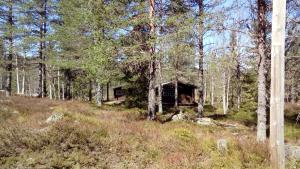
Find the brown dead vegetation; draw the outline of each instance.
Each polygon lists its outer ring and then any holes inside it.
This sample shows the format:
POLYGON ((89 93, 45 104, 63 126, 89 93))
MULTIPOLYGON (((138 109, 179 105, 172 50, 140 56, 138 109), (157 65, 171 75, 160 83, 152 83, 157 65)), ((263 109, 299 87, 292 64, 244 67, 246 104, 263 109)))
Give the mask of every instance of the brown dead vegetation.
POLYGON ((5 114, 11 114, 12 110, 19 112, 8 116, 0 125, 0 162, 1 168, 268 168, 269 164, 268 149, 266 145, 255 144, 255 136, 251 130, 247 129, 231 129, 218 126, 212 127, 199 126, 192 122, 185 121, 179 122, 170 122, 162 124, 159 122, 152 122, 143 120, 143 111, 136 109, 127 109, 120 107, 105 106, 100 109, 90 104, 75 101, 61 102, 44 99, 13 97, 9 103, 1 105, 1 107, 7 107, 5 114), (225 155, 218 151, 216 141, 222 138, 228 140, 228 150, 225 155), (64 118, 57 122, 48 124, 44 122, 53 112, 59 112, 64 114, 64 118))

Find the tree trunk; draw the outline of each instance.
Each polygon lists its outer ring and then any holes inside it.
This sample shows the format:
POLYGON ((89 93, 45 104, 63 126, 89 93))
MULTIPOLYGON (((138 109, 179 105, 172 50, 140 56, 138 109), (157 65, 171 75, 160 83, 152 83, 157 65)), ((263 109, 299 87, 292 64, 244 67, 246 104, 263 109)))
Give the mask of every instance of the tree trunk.
POLYGON ((39 97, 44 97, 44 80, 42 79, 44 79, 43 75, 44 77, 43 70, 43 41, 42 43, 43 37, 43 17, 41 13, 40 20, 40 33, 39 31, 40 35, 39 50, 39 61, 40 59, 39 68, 39 89, 38 87, 39 93, 39 97))
POLYGON ((266 72, 267 74, 266 65, 266 30, 266 1, 264 0, 257 0, 258 10, 258 35, 257 33, 258 41, 258 53, 259 57, 258 74, 258 99, 257 120, 257 141, 260 142, 264 142, 266 139, 267 122, 266 111, 266 72))
POLYGON ((12 94, 12 69, 13 51, 13 30, 12 30, 14 25, 13 20, 13 1, 11 0, 9 2, 9 13, 8 17, 9 31, 8 42, 9 40, 9 52, 7 60, 8 62, 6 66, 6 70, 8 74, 6 78, 6 84, 5 86, 6 96, 11 96, 12 94))
MULTIPOLYGON (((238 111, 240 110, 241 100, 241 76, 240 65, 239 58, 237 60, 237 68, 236 66, 237 72, 236 76, 237 80, 237 105, 238 111)), ((237 56, 239 57, 239 55, 237 56)))
POLYGON ((64 83, 63 81, 61 87, 62 85, 62 100, 65 100, 65 88, 64 83))
POLYGON ((206 103, 207 95, 207 82, 205 77, 204 79, 204 92, 203 103, 205 104, 206 103))
POLYGON ((211 105, 214 106, 214 87, 215 89, 214 84, 214 79, 215 78, 211 77, 211 105))
MULTIPOLYGON (((149 69, 149 80, 148 104, 148 118, 149 120, 153 120, 156 118, 155 103, 155 78, 156 72, 155 74, 156 64, 156 60, 154 54, 155 50, 154 46, 151 45, 149 50, 151 59, 150 58, 149 69)), ((155 4, 154 0, 149 0, 150 9, 149 13, 150 27, 150 38, 153 38, 155 26, 154 25, 154 18, 155 8, 155 4)))
POLYGON ((89 102, 92 102, 92 99, 93 95, 92 97, 93 84, 91 79, 89 82, 89 102))
POLYGON ((230 86, 231 74, 229 69, 227 80, 227 84, 226 97, 226 108, 228 114, 229 104, 229 100, 230 86))
POLYGON ((96 102, 97 106, 102 106, 102 100, 103 96, 102 87, 99 82, 98 84, 97 82, 96 96, 96 102))
POLYGON ((71 75, 71 70, 69 69, 68 68, 65 72, 66 82, 66 94, 65 96, 67 100, 71 100, 72 96, 71 88, 72 84, 71 75))
POLYGON ((178 108, 178 78, 176 74, 174 86, 175 94, 175 106, 174 104, 176 111, 178 108))
POLYGON ((52 87, 50 82, 49 85, 49 97, 52 101, 53 98, 52 93, 52 87))
POLYGON ((291 103, 296 103, 296 97, 295 82, 294 77, 292 77, 291 88, 291 103))
POLYGON ((29 78, 28 79, 28 88, 29 96, 31 97, 32 96, 32 92, 31 85, 29 78))
MULTIPOLYGON (((4 50, 4 45, 3 40, 0 36, 0 59, 4 61, 5 62, 1 63, 1 70, 3 65, 2 64, 5 64, 6 59, 4 53, 5 53, 4 50)), ((5 77, 4 79, 5 76, 3 72, 1 72, 1 83, 0 84, 1 88, 0 89, 3 90, 4 88, 4 81, 5 77)))
MULTIPOLYGON (((162 60, 164 56, 165 52, 165 49, 163 48, 159 59, 157 61, 157 67, 158 85, 158 104, 158 111, 159 113, 163 113, 163 104, 162 99, 163 89, 162 82, 163 84, 162 71, 162 60)), ((164 5, 163 0, 160 0, 159 5, 159 13, 160 21, 161 21, 157 31, 155 32, 161 32, 164 28, 163 20, 164 12, 164 5)), ((164 43, 163 39, 160 44, 161 46, 162 47, 164 43)))
POLYGON ((158 90, 158 111, 159 113, 163 113, 162 98, 162 71, 161 64, 161 60, 159 60, 158 63, 158 69, 157 67, 159 81, 158 90))
POLYGON ((18 57, 19 56, 15 55, 15 59, 16 73, 16 80, 17 92, 18 96, 20 93, 20 89, 19 74, 19 68, 18 61, 18 57))
MULTIPOLYGON (((47 25, 47 0, 44 0, 43 18, 43 32, 44 30, 43 35, 43 50, 46 51, 46 41, 47 25)), ((45 62, 46 62, 46 57, 45 53, 47 52, 44 52, 43 55, 43 74, 44 74, 43 76, 44 80, 43 78, 44 83, 43 81, 44 87, 44 97, 48 96, 47 95, 47 66, 45 62)))
POLYGON ((109 100, 110 95, 109 97, 109 91, 110 83, 108 81, 107 86, 107 92, 106 93, 107 97, 106 95, 107 99, 105 100, 109 101, 110 99, 109 100))
POLYGON ((55 83, 55 79, 53 79, 52 84, 51 83, 53 90, 53 96, 55 100, 57 99, 56 92, 55 83))
POLYGON ((41 2, 41 4, 39 13, 40 15, 40 27, 39 34, 40 32, 39 47, 39 57, 40 61, 39 66, 39 97, 45 97, 47 94, 47 86, 46 81, 47 83, 46 74, 46 65, 45 63, 46 59, 45 55, 46 43, 46 39, 45 41, 47 29, 46 27, 47 15, 46 11, 47 9, 47 0, 45 0, 41 2))
POLYGON ((23 60, 24 58, 23 62, 22 75, 23 73, 22 82, 22 92, 21 92, 23 96, 25 93, 25 81, 26 75, 25 68, 26 56, 26 52, 25 52, 24 56, 23 60))
POLYGON ((285 60, 284 56, 285 46, 285 36, 286 14, 286 0, 274 0, 273 3, 272 26, 272 37, 271 60, 271 87, 270 110, 271 114, 270 119, 270 136, 271 168, 274 169, 285 169, 285 159, 284 136, 284 93, 285 77, 285 60))
POLYGON ((224 71, 223 76, 223 92, 222 96, 223 106, 223 114, 227 114, 227 104, 226 89, 226 81, 227 83, 226 78, 226 74, 224 71))
POLYGON ((204 93, 203 89, 204 85, 204 73, 203 69, 204 63, 204 48, 203 43, 204 25, 204 7, 203 0, 198 0, 199 14, 199 35, 198 39, 199 47, 199 67, 198 71, 199 89, 199 98, 197 112, 198 110, 198 117, 203 117, 203 115, 204 93))
MULTIPOLYGON (((231 48, 234 61, 235 59, 236 71, 235 75, 236 74, 237 88, 236 92, 237 98, 237 103, 236 103, 238 111, 240 110, 241 98, 241 73, 240 66, 241 68, 240 61, 240 56, 238 50, 237 51, 238 45, 238 40, 237 33, 236 31, 232 31, 231 40, 231 48)), ((234 94, 232 91, 232 99, 231 104, 234 105, 234 98, 233 100, 234 94)))
POLYGON ((57 92, 58 100, 60 100, 61 96, 60 83, 60 71, 58 68, 57 75, 57 92))

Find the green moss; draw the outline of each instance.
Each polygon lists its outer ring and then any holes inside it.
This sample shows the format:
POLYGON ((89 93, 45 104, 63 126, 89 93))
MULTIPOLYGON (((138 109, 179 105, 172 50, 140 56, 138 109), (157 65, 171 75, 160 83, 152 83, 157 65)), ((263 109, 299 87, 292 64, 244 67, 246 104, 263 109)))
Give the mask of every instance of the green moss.
POLYGON ((187 129, 181 128, 177 128, 179 129, 175 129, 173 130, 174 134, 175 137, 184 142, 188 142, 186 143, 192 142, 196 140, 196 138, 194 134, 194 133, 187 129))
POLYGON ((292 141, 295 141, 300 140, 300 126, 298 123, 298 125, 294 123, 295 124, 291 123, 285 123, 285 139, 292 141))

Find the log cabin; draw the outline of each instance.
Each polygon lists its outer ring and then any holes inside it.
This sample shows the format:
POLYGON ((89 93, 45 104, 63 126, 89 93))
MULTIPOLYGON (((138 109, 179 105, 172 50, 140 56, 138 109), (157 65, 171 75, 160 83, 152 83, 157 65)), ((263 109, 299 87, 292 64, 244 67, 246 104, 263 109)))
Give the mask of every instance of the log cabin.
MULTIPOLYGON (((197 104, 195 100, 196 91, 197 87, 195 85, 187 83, 182 82, 178 82, 178 106, 196 106, 197 104)), ((162 83, 162 104, 165 106, 171 107, 175 105, 175 82, 173 81, 169 81, 171 82, 162 83)), ((158 85, 156 88, 156 96, 158 96, 158 85)))

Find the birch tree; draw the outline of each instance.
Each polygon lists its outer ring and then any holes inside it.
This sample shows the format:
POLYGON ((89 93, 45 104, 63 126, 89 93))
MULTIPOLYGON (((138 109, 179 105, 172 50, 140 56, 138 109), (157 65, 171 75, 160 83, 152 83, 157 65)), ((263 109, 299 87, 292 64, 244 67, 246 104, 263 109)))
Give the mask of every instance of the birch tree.
POLYGON ((266 110, 267 102, 266 97, 267 99, 266 82, 266 72, 267 74, 266 65, 267 60, 266 51, 266 38, 267 20, 266 15, 267 7, 266 0, 257 0, 257 19, 258 25, 257 32, 257 36, 258 58, 258 98, 257 119, 257 141, 262 142, 266 141, 267 117, 266 110))

